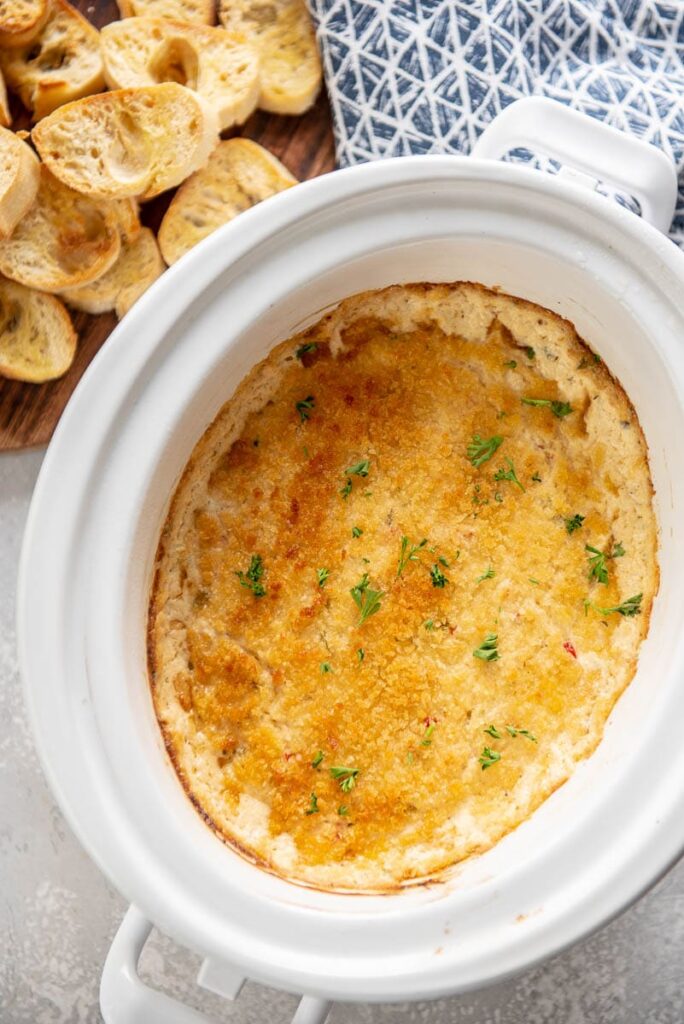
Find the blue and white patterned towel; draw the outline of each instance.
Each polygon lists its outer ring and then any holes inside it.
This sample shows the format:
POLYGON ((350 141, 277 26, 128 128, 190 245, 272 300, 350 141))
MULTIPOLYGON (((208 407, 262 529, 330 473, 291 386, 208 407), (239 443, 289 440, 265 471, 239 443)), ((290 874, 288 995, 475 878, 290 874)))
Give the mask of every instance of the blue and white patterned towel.
MULTIPOLYGON (((523 96, 542 95, 557 99, 663 149, 674 159, 680 172, 684 166, 684 2, 657 0, 309 0, 316 23, 333 114, 338 161, 343 166, 387 156, 432 153, 469 153, 479 134, 504 106, 523 96)), ((670 232, 674 240, 684 245, 684 189, 680 187, 678 210, 670 232)))

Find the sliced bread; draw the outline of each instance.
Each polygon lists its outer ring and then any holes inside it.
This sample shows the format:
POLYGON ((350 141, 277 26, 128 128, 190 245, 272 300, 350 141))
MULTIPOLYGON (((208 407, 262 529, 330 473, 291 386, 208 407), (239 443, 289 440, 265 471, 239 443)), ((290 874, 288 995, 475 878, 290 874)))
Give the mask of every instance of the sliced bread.
POLYGON ((0 51, 0 65, 9 87, 17 91, 25 106, 32 111, 34 120, 39 120, 63 104, 102 90, 105 85, 98 31, 65 0, 50 0, 48 19, 33 40, 23 46, 0 51))
POLYGON ((216 113, 198 94, 176 83, 166 83, 153 86, 121 90, 90 97, 64 106, 39 123, 33 130, 32 137, 42 159, 49 169, 67 185, 90 196, 107 199, 132 197, 148 199, 178 184, 203 165, 218 141, 218 121, 216 113))
POLYGON ((14 134, 5 128, 0 128, 0 238, 6 238, 10 236, 18 222, 26 215, 37 195, 40 178, 40 165, 32 149, 14 134))
POLYGON ((120 13, 122 18, 137 16, 152 16, 201 24, 212 25, 215 21, 215 5, 214 0, 117 0, 120 13))
POLYGON ((158 237, 160 247, 166 263, 172 264, 204 238, 242 212, 264 199, 297 183, 297 179, 269 152, 252 140, 237 138, 221 142, 212 154, 205 168, 197 172, 180 187, 173 199, 162 221, 158 237))
POLYGON ((48 17, 48 0, 0 0, 0 47, 24 46, 32 41, 40 30, 48 17))
POLYGON ((62 376, 72 363, 76 349, 77 338, 68 313, 61 301, 50 295, 46 295, 9 280, 0 278, 0 375, 28 382, 39 383, 62 376))
POLYGON ((219 0, 219 19, 228 31, 241 33, 258 49, 261 60, 261 89, 259 105, 263 110, 280 114, 300 115, 314 103, 321 84, 321 67, 312 22, 303 0, 266 0, 262 3, 256 3, 251 0, 219 0))
POLYGON ((90 284, 66 290, 61 294, 65 301, 76 309, 95 314, 114 310, 120 320, 136 301, 163 272, 165 268, 153 231, 143 227, 132 243, 123 245, 119 258, 107 273, 90 284))
POLYGON ((4 77, 0 70, 0 126, 5 127, 9 127, 12 121, 4 77))
POLYGON ((0 273, 24 285, 49 292, 56 292, 95 280, 109 269, 118 257, 121 246, 121 211, 117 204, 93 200, 65 186, 42 165, 36 200, 8 238, 0 242, 0 273))
POLYGON ((256 107, 259 96, 259 58, 256 50, 242 39, 218 28, 148 17, 135 17, 112 23, 102 30, 101 38, 106 80, 111 89, 146 86, 164 82, 177 82, 197 92, 217 111, 220 130, 243 123, 256 107))

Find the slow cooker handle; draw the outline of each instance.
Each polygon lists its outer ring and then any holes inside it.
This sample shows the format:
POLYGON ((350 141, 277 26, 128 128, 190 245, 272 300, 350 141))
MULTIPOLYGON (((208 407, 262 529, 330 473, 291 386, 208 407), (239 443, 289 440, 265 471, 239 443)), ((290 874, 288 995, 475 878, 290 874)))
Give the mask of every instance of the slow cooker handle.
MULTIPOLYGON (((141 954, 152 928, 151 922, 135 907, 130 906, 113 941, 105 962, 100 985, 100 1007, 105 1024, 216 1024, 208 1016, 146 985, 139 976, 138 965, 141 954)), ((303 996, 291 1024, 324 1024, 331 1008, 330 1002, 313 997, 303 996)), ((229 999, 235 998, 242 987, 242 978, 226 970, 231 976, 229 982, 220 988, 213 984, 203 985, 229 999)))
POLYGON ((554 100, 541 97, 529 97, 515 101, 503 110, 484 131, 472 150, 472 156, 480 158, 499 159, 515 148, 522 147, 550 156, 563 164, 562 175, 594 189, 601 180, 638 199, 643 219, 666 234, 673 218, 677 197, 677 174, 673 162, 663 151, 554 100))

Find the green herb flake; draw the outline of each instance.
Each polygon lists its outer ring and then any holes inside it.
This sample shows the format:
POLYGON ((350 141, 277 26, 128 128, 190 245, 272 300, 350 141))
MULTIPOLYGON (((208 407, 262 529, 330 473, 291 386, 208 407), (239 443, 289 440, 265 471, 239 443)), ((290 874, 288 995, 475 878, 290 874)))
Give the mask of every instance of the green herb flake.
POLYGON ((434 731, 435 727, 435 723, 429 721, 426 727, 425 732, 423 738, 421 742, 421 746, 426 747, 431 746, 432 742, 432 735, 434 731))
POLYGON ((533 585, 538 586, 540 585, 540 581, 538 579, 531 577, 529 577, 527 581, 533 585))
POLYGON ((529 360, 534 360, 536 354, 534 348, 530 346, 526 346, 524 350, 529 360))
POLYGON ((518 486, 525 493, 525 489, 517 477, 513 462, 510 458, 506 457, 506 461, 510 469, 506 470, 502 467, 494 473, 494 480, 498 482, 506 480, 511 482, 518 486))
POLYGON ((332 672, 332 665, 328 662, 324 662, 320 664, 320 668, 321 674, 327 674, 332 672))
POLYGON ((477 578, 476 583, 479 584, 487 580, 494 578, 496 574, 495 570, 491 566, 486 569, 484 573, 477 578))
POLYGON ((436 627, 433 619, 429 619, 424 622, 424 628, 428 631, 434 631, 436 627))
POLYGON ((317 568, 316 571, 317 580, 319 587, 324 587, 330 575, 330 570, 326 568, 317 568))
POLYGON ((359 526, 353 526, 351 533, 353 538, 357 538, 361 537, 364 531, 359 526))
POLYGON ((605 585, 608 581, 608 575, 607 560, 625 556, 625 550, 622 544, 618 542, 611 553, 605 553, 590 545, 585 545, 585 549, 589 554, 589 580, 596 579, 600 583, 605 585))
POLYGON ((411 766, 414 762, 415 758, 413 752, 410 751, 407 755, 406 758, 406 763, 411 766))
POLYGON ((498 635, 493 633, 488 633, 480 646, 473 651, 473 656, 481 660, 488 662, 499 660, 498 645, 498 635))
POLYGON ((314 342, 306 343, 298 347, 295 354, 297 359, 302 360, 304 355, 311 353, 317 350, 319 346, 314 342))
POLYGON ((329 769, 331 777, 338 782, 342 791, 346 793, 350 792, 354 788, 357 777, 360 773, 360 769, 341 766, 334 766, 329 769))
POLYGON ((359 611, 360 615, 357 625, 361 626, 367 619, 380 610, 381 606, 380 601, 385 596, 383 591, 374 590, 370 587, 368 574, 364 573, 359 583, 349 591, 359 611))
POLYGON ((352 482, 351 478, 348 478, 344 486, 339 491, 344 500, 348 497, 352 490, 352 482))
POLYGON ((362 647, 357 650, 357 657, 359 664, 362 663, 365 657, 365 651, 362 647))
POLYGON ((605 616, 616 613, 626 617, 632 617, 641 613, 642 609, 641 607, 643 595, 641 593, 630 598, 616 606, 606 608, 595 605, 590 600, 585 600, 585 614, 590 606, 600 614, 605 616))
POLYGON ((513 737, 522 736, 534 743, 538 742, 536 738, 529 730, 517 728, 507 724, 506 729, 510 736, 513 737))
POLYGON ((500 491, 496 491, 494 495, 494 500, 499 503, 502 503, 504 500, 503 496, 500 491))
POLYGON ((307 816, 319 813, 318 798, 316 794, 313 791, 310 795, 310 801, 309 806, 305 813, 307 816))
POLYGON ((311 767, 315 769, 319 769, 318 768, 324 759, 325 756, 323 750, 319 749, 315 757, 311 762, 311 767))
POLYGON ((571 534, 575 531, 581 528, 586 517, 578 513, 570 517, 564 519, 566 530, 568 534, 571 534))
POLYGON ((295 407, 300 417, 300 422, 303 423, 310 419, 310 411, 314 409, 315 405, 315 401, 314 396, 309 395, 306 398, 295 403, 295 407))
POLYGON ((483 730, 486 734, 490 735, 493 739, 501 739, 502 735, 494 725, 490 724, 488 727, 483 730))
POLYGON ((338 815, 344 817, 348 816, 349 812, 349 808, 345 805, 340 804, 337 810, 338 815))
POLYGON ((496 764, 501 758, 501 754, 497 751, 493 750, 486 745, 483 749, 478 761, 481 766, 482 770, 484 770, 496 764))
POLYGON ((528 398, 527 396, 520 399, 522 403, 530 406, 545 407, 550 408, 553 414, 558 418, 563 418, 573 412, 571 405, 566 402, 561 402, 557 400, 528 398))
POLYGON ((467 447, 467 458, 475 468, 479 468, 485 463, 491 459, 504 440, 503 436, 495 435, 484 440, 479 434, 475 434, 467 447))
POLYGON ((517 361, 513 360, 509 360, 511 361, 507 361, 503 364, 506 368, 515 369, 516 369, 517 365, 517 361))
POLYGON ((433 587, 443 589, 449 581, 439 564, 440 563, 435 563, 430 570, 430 576, 433 587))
POLYGON ((364 478, 368 476, 370 467, 370 462, 368 459, 364 459, 347 468, 345 471, 346 475, 351 476, 355 475, 364 478))
POLYGON ((535 473, 531 478, 533 482, 534 482, 542 483, 542 479, 537 471, 535 473))
POLYGON ((266 592, 265 586, 261 582, 264 570, 261 556, 257 554, 251 557, 250 565, 246 573, 241 571, 235 573, 240 582, 240 585, 252 591, 253 595, 258 598, 265 596, 266 592))
POLYGON ((406 565, 412 561, 419 561, 418 553, 424 548, 427 543, 427 538, 423 538, 418 544, 411 544, 408 537, 403 536, 401 542, 401 547, 397 570, 397 577, 401 576, 406 565))

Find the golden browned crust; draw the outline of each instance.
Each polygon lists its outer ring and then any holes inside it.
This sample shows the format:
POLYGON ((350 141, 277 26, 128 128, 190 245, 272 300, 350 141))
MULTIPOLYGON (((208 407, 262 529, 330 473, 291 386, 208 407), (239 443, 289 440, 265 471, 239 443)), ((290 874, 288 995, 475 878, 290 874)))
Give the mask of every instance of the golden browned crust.
POLYGON ((204 819, 246 857, 297 882, 349 891, 376 891, 424 881, 464 858, 485 850, 532 813, 597 746, 611 708, 633 675, 658 581, 655 518, 645 442, 634 411, 618 383, 585 346, 570 323, 537 306, 472 284, 400 286, 349 298, 313 327, 276 347, 244 380, 196 447, 173 498, 159 544, 148 632, 150 673, 157 716, 179 777, 204 819), (503 438, 493 457, 477 466, 466 456, 473 436, 503 438), (607 583, 592 577, 588 544, 603 554, 607 583), (641 594, 640 615, 600 612, 641 594), (492 632, 499 657, 488 661, 472 654, 492 632), (382 591, 378 611, 359 622, 371 590, 382 591), (262 558, 263 574, 244 577, 255 554, 262 558), (523 404, 523 397, 570 404, 553 407, 523 404), (581 527, 568 533, 566 518, 584 516, 581 527), (330 570, 320 586, 318 569, 330 570))

